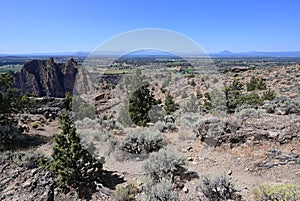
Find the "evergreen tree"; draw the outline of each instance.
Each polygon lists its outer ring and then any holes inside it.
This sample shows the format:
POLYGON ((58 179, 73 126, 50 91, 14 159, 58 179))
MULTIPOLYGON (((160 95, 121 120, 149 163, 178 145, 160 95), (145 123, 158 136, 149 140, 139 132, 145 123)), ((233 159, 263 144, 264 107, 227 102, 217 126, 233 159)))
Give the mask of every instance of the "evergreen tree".
POLYGON ((150 118, 148 114, 152 106, 159 104, 160 101, 156 100, 153 95, 148 88, 150 84, 145 84, 139 88, 135 91, 134 91, 129 100, 129 112, 131 119, 136 125, 141 126, 146 126, 146 123, 150 122, 150 118))
POLYGON ((247 92, 248 91, 261 90, 265 90, 267 88, 265 82, 264 83, 263 79, 258 79, 253 76, 252 76, 249 83, 246 83, 247 92))
POLYGON ((29 108, 33 103, 27 95, 22 96, 20 90, 12 87, 13 83, 13 77, 8 74, 0 74, 0 147, 6 149, 15 148, 18 146, 23 130, 22 128, 18 127, 18 121, 14 118, 14 114, 21 112, 29 108))
POLYGON ((71 187, 75 188, 80 196, 84 196, 84 189, 88 187, 93 187, 93 182, 99 180, 101 175, 103 166, 101 162, 95 158, 94 158, 92 154, 82 147, 81 141, 77 133, 76 134, 76 129, 73 123, 67 114, 63 114, 61 120, 61 124, 62 132, 55 136, 55 144, 53 148, 52 160, 42 160, 42 165, 51 171, 58 176, 57 186, 65 188, 71 187))
POLYGON ((238 106, 240 106, 242 93, 243 85, 238 79, 235 79, 232 84, 225 88, 226 104, 228 112, 231 113, 233 113, 238 106))
POLYGON ((172 95, 171 96, 169 92, 166 97, 165 103, 165 107, 164 108, 166 112, 167 116, 168 115, 172 113, 178 109, 179 109, 179 104, 177 103, 175 103, 174 98, 172 95))

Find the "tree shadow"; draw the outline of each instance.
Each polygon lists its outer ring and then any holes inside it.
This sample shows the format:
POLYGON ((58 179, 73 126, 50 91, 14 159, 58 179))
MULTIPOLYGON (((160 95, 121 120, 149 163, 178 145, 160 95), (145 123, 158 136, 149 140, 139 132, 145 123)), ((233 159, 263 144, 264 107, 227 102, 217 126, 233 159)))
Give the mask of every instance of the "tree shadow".
POLYGON ((106 187, 110 189, 115 190, 116 186, 119 184, 125 183, 126 181, 115 172, 117 171, 110 171, 104 170, 102 176, 101 180, 104 187, 106 187))
POLYGON ((22 148, 26 148, 39 146, 43 144, 45 144, 51 141, 53 139, 50 137, 48 137, 40 135, 28 135, 24 137, 25 138, 21 140, 22 144, 22 148))
POLYGON ((35 135, 21 134, 17 136, 12 142, 4 144, 0 144, 0 151, 15 150, 24 150, 28 149, 32 147, 36 147, 49 142, 53 139, 52 138, 40 135, 35 135))
POLYGON ((193 171, 188 171, 184 173, 181 175, 181 180, 185 182, 190 181, 194 179, 198 179, 200 178, 197 172, 193 171))

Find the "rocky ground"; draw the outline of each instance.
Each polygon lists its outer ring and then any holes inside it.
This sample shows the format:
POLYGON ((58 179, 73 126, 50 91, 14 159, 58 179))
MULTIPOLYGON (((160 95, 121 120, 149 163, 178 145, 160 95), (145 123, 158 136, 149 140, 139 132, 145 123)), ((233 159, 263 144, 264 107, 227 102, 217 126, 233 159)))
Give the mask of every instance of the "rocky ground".
MULTIPOLYGON (((184 181, 184 185, 178 191, 182 200, 198 200, 197 187, 204 176, 212 177, 224 174, 231 178, 233 182, 245 200, 253 200, 253 190, 261 184, 287 183, 300 185, 300 111, 297 99, 299 95, 299 65, 294 66, 251 70, 243 72, 229 72, 218 77, 225 85, 237 77, 246 83, 252 75, 265 79, 268 87, 275 91, 278 98, 265 104, 260 108, 229 115, 214 116, 210 115, 200 115, 179 113, 175 115, 177 130, 164 132, 168 145, 181 152, 186 156, 188 171, 192 174, 184 181), (187 128, 187 124, 196 125, 191 128, 187 128), (191 120, 193 115, 197 120, 191 120), (189 114, 191 118, 184 118, 189 114)), ((74 192, 63 194, 54 190, 53 183, 54 179, 50 172, 41 169, 31 155, 39 154, 50 155, 52 150, 53 142, 52 137, 60 131, 58 117, 64 105, 63 100, 40 100, 41 104, 32 114, 20 114, 20 123, 27 128, 27 134, 44 138, 43 142, 17 152, 1 154, 0 171, 0 200, 78 200, 74 192)), ((117 152, 109 152, 111 145, 95 121, 91 121, 92 125, 80 130, 83 141, 93 141, 98 155, 107 158, 104 167, 106 172, 103 179, 103 185, 99 187, 97 192, 92 196, 91 200, 114 200, 113 195, 117 184, 122 185, 133 183, 141 188, 147 179, 143 166, 146 161, 139 158, 135 158, 128 160, 123 160, 117 152)), ((179 80, 174 84, 169 85, 165 88, 174 95, 176 101, 184 105, 188 100, 183 93, 189 94, 207 90, 205 83, 201 78, 195 77, 196 86, 192 87, 187 83, 192 79, 179 80)), ((118 115, 120 99, 114 96, 110 87, 102 87, 96 98, 96 107, 107 115, 118 115)), ((108 132, 112 134, 112 138, 120 141, 135 128, 113 128, 108 132)), ((161 79, 154 91, 155 97, 164 100, 165 96, 160 89, 163 82, 161 79)), ((137 200, 144 200, 144 193, 137 194, 137 200)))

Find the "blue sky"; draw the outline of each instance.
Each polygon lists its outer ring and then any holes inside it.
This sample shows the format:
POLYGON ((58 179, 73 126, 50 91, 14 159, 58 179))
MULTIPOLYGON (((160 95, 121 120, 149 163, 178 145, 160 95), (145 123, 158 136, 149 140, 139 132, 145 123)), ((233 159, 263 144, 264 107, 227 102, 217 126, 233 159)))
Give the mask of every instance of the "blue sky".
POLYGON ((181 1, 145 0, 130 0, 124 1, 104 0, 53 0, 49 1, 37 0, 2 0, 0 6, 0 53, 22 53, 83 51, 92 50, 107 39, 116 35, 133 29, 150 28, 160 28, 169 29, 181 33, 194 40, 208 52, 218 52, 226 49, 235 52, 256 50, 261 51, 300 51, 300 1, 296 0, 208 0, 181 1))

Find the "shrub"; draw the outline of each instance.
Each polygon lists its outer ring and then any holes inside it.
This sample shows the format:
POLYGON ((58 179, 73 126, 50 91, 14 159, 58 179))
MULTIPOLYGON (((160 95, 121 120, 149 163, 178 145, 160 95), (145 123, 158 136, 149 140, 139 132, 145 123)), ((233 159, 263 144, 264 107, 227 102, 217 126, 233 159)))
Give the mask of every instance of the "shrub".
POLYGON ((8 122, 2 126, 0 122, 0 150, 12 149, 16 148, 19 143, 22 139, 22 130, 18 127, 17 127, 16 123, 12 122, 8 122))
POLYGON ((198 134, 197 128, 198 130, 199 123, 201 120, 201 115, 198 113, 186 113, 180 117, 180 126, 178 134, 179 134, 179 138, 180 140, 195 139, 197 132, 198 134))
POLYGON ((198 99, 199 99, 203 98, 203 95, 199 89, 198 89, 196 93, 197 100, 198 99))
POLYGON ((37 168, 39 166, 39 162, 43 157, 42 155, 38 153, 26 152, 22 152, 15 158, 15 162, 21 166, 25 167, 29 169, 37 168))
POLYGON ((129 113, 129 106, 130 105, 126 104, 122 106, 120 110, 118 119, 116 120, 119 122, 124 126, 129 126, 133 125, 133 120, 132 122, 131 117, 129 113))
POLYGON ((170 122, 165 123, 161 121, 159 121, 155 123, 154 128, 160 131, 161 132, 169 131, 173 132, 177 131, 177 128, 175 124, 170 122))
POLYGON ((201 111, 208 113, 209 112, 213 114, 218 114, 223 111, 227 111, 227 108, 226 95, 223 91, 219 90, 213 90, 209 93, 206 93, 204 94, 205 98, 204 103, 201 107, 201 111))
POLYGON ((95 106, 82 99, 80 96, 73 96, 72 99, 72 103, 68 103, 71 105, 72 105, 72 110, 74 113, 74 115, 76 120, 81 120, 85 118, 95 119, 96 115, 96 113, 95 106))
POLYGON ((42 125, 41 121, 35 121, 31 123, 32 128, 36 129, 42 126, 42 125))
POLYGON ((218 83, 219 82, 218 78, 214 77, 212 82, 214 83, 218 83))
POLYGON ((175 176, 180 176, 185 172, 187 171, 186 167, 186 158, 180 153, 170 148, 165 148, 167 149, 162 149, 157 152, 151 154, 146 162, 144 167, 145 171, 149 174, 154 181, 161 181, 164 179, 169 179, 173 181, 175 176))
POLYGON ((156 183, 156 184, 152 181, 151 180, 146 183, 145 188, 146 200, 149 201, 179 201, 179 197, 177 192, 173 190, 173 185, 172 181, 166 179, 162 179, 160 183, 156 183))
POLYGON ((163 89, 169 86, 170 84, 170 78, 167 79, 166 78, 162 84, 162 89, 163 89))
POLYGON ((81 129, 98 129, 96 130, 100 129, 100 125, 97 119, 91 119, 87 117, 86 117, 81 120, 79 120, 75 121, 76 128, 81 129))
POLYGON ((192 94, 189 101, 186 104, 183 109, 184 112, 191 112, 195 113, 199 112, 199 106, 196 96, 193 94, 192 94))
POLYGON ((237 112, 236 113, 237 118, 242 119, 249 117, 262 117, 264 114, 265 113, 263 109, 246 108, 245 108, 243 109, 242 109, 237 112))
POLYGON ((188 81, 188 84, 192 86, 193 87, 197 86, 196 85, 196 83, 194 79, 190 80, 192 81, 188 81))
POLYGON ((259 186, 259 188, 254 191, 254 196, 255 200, 264 201, 274 200, 283 201, 293 201, 300 200, 300 186, 295 185, 291 184, 278 184, 276 185, 263 185, 259 186))
POLYGON ((130 183, 125 186, 119 185, 116 188, 116 190, 113 197, 114 197, 114 200, 119 201, 134 201, 135 199, 135 197, 139 190, 137 186, 134 184, 130 183))
POLYGON ((203 197, 199 197, 200 200, 204 199, 209 201, 213 201, 234 200, 241 200, 241 196, 239 195, 232 182, 224 175, 220 175, 213 179, 210 179, 206 177, 204 177, 202 182, 198 188, 197 189, 201 191, 203 197))
POLYGON ((176 132, 177 130, 177 128, 175 124, 170 122, 167 122, 165 125, 166 130, 173 132, 176 132))
POLYGON ((152 129, 146 129, 141 132, 137 131, 135 131, 127 135, 120 144, 120 149, 129 153, 136 154, 146 153, 146 154, 157 151, 166 145, 166 140, 164 136, 159 131, 152 129))
POLYGON ((260 97, 257 93, 251 93, 243 95, 240 98, 240 104, 238 105, 247 105, 258 106, 263 104, 264 100, 261 98, 260 97))
POLYGON ((271 90, 270 89, 269 87, 268 91, 264 92, 262 96, 262 99, 265 100, 273 100, 276 96, 275 92, 271 90))
POLYGON ((29 169, 37 168, 39 164, 40 159, 44 157, 42 155, 38 153, 25 151, 21 151, 13 152, 8 151, 6 152, 2 152, 0 158, 1 161, 11 161, 15 163, 19 166, 29 169))
POLYGON ((160 132, 164 132, 166 128, 165 123, 162 121, 157 121, 154 126, 154 128, 160 131, 160 132))

